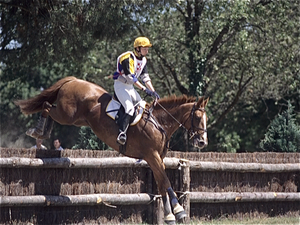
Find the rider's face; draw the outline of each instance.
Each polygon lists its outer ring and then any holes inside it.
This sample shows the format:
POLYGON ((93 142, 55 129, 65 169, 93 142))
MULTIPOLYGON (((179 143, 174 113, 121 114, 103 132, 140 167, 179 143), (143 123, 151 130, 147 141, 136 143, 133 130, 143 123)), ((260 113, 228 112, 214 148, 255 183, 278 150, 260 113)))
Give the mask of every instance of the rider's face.
POLYGON ((146 47, 142 47, 140 48, 141 54, 142 56, 146 56, 148 53, 148 49, 150 48, 146 47))

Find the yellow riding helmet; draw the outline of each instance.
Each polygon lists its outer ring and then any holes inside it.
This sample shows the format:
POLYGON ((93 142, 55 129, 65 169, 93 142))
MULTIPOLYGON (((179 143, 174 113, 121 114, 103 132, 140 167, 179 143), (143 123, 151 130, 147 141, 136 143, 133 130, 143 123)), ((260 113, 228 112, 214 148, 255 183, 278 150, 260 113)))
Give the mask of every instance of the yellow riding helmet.
POLYGON ((139 37, 135 39, 134 44, 134 48, 141 47, 150 47, 153 45, 151 44, 149 39, 145 37, 139 37))

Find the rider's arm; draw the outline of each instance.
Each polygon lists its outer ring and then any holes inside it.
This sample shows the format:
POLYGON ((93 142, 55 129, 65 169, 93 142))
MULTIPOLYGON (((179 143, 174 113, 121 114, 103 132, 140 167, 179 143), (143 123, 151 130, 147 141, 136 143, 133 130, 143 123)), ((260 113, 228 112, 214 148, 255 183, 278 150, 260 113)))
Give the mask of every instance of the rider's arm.
POLYGON ((138 81, 134 83, 136 87, 138 87, 140 90, 145 91, 146 87, 140 82, 138 81))
POLYGON ((123 83, 131 84, 135 84, 138 80, 134 73, 134 59, 131 58, 129 54, 129 57, 125 57, 121 59, 120 64, 121 62, 123 72, 125 76, 122 76, 125 78, 125 82, 123 83))
POLYGON ((130 56, 130 54, 128 58, 120 59, 122 60, 121 63, 123 70, 124 74, 127 76, 132 75, 130 74, 134 74, 135 70, 134 72, 134 58, 133 60, 130 56))
POLYGON ((148 73, 147 66, 146 64, 140 76, 140 78, 141 78, 143 82, 149 90, 154 91, 155 91, 155 90, 152 84, 149 74, 148 73))
POLYGON ((134 83, 136 87, 138 87, 140 90, 145 91, 146 87, 153 92, 155 91, 152 84, 150 80, 145 83, 145 85, 147 86, 145 87, 142 83, 138 81, 134 83))
POLYGON ((145 83, 146 87, 152 91, 156 91, 155 90, 152 84, 151 80, 150 80, 146 82, 145 83))

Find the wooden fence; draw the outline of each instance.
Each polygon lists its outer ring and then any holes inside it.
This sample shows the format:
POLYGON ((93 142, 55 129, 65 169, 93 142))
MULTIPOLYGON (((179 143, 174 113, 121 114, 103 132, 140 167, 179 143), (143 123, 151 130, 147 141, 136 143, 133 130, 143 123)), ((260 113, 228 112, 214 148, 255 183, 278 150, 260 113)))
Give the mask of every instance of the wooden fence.
MULTIPOLYGON (((65 222, 71 218, 64 221, 59 218, 49 221, 49 217, 41 219, 35 218, 20 218, 21 213, 16 213, 27 207, 31 208, 30 214, 38 208, 47 212, 46 208, 64 207, 68 206, 72 210, 78 210, 83 207, 101 207, 113 208, 125 206, 138 206, 146 212, 138 218, 130 217, 129 221, 134 222, 163 223, 163 214, 161 197, 157 193, 157 189, 150 170, 145 161, 138 162, 137 160, 125 157, 119 157, 113 153, 113 157, 104 154, 99 158, 92 158, 80 155, 79 158, 69 157, 73 150, 68 150, 61 152, 55 151, 29 152, 33 150, 17 150, 1 149, 1 156, 0 160, 1 176, 0 188, 1 196, 0 202, 1 212, 1 223, 6 223, 10 220, 42 223, 65 222), (87 184, 90 174, 91 180, 96 180, 94 172, 106 170, 108 176, 114 176, 113 170, 144 171, 136 173, 142 177, 142 181, 131 181, 136 188, 128 188, 131 178, 126 178, 128 184, 123 180, 115 181, 111 186, 119 186, 116 188, 96 189, 97 181, 87 184), (53 190, 41 191, 37 187, 40 181, 31 177, 41 175, 39 171, 48 171, 41 176, 47 174, 51 176, 50 187, 53 180, 58 179, 54 186, 60 183, 60 187, 53 190), (83 175, 84 179, 80 178, 77 187, 83 186, 79 192, 74 191, 75 184, 70 185, 71 176, 76 177, 75 173, 83 175), (32 182, 26 183, 25 178, 30 178, 32 182), (42 158, 36 158, 38 154, 42 154, 42 158), (126 188, 122 189, 121 186, 125 184, 126 188), (136 193, 129 193, 128 189, 136 193), (14 155, 10 152, 19 152, 14 155), (50 173, 55 170, 55 174, 50 173), (61 176, 65 178, 57 178, 61 176)), ((186 222, 192 217, 210 216, 207 208, 211 208, 211 204, 218 205, 226 204, 236 208, 236 204, 243 204, 252 205, 258 203, 267 206, 271 204, 277 205, 280 209, 275 212, 300 213, 299 177, 300 167, 299 160, 300 154, 265 154, 265 158, 272 155, 273 163, 264 159, 268 163, 254 162, 256 157, 260 158, 261 154, 249 154, 241 160, 241 156, 235 155, 220 157, 221 153, 208 153, 215 159, 210 161, 189 160, 197 155, 201 157, 207 153, 186 154, 184 158, 178 158, 184 153, 171 153, 164 160, 168 175, 188 215, 186 222), (252 161, 243 163, 251 155, 252 161), (199 213, 205 206, 207 211, 199 213), (264 174, 261 179, 256 177, 264 174)), ((89 217, 88 222, 97 221, 98 214, 89 217)), ((40 189, 47 188, 44 182, 40 189)), ((123 218, 117 218, 121 221, 129 222, 123 218)), ((50 178, 45 176, 45 181, 50 178)), ((79 223, 80 218, 76 218, 79 223)))

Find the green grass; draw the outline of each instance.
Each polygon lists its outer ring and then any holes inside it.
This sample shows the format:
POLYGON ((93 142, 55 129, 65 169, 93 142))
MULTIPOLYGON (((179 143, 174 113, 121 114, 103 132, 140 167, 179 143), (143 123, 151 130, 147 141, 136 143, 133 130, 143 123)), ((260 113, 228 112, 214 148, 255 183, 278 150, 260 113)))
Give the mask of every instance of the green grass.
POLYGON ((217 219, 209 221, 191 221, 191 223, 189 224, 196 225, 196 224, 203 225, 224 224, 257 224, 255 225, 264 224, 287 224, 300 225, 300 218, 299 216, 297 217, 274 217, 251 219, 245 219, 241 220, 235 219, 217 219))

